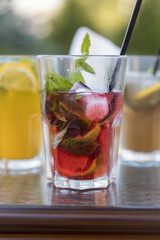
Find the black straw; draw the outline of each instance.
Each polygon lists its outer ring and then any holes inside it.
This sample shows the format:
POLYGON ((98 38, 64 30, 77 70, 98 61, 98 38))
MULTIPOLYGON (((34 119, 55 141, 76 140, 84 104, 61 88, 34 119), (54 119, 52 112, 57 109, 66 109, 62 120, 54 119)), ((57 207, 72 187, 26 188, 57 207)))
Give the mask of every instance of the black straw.
MULTIPOLYGON (((122 43, 120 54, 121 55, 125 55, 125 54, 127 50, 128 45, 133 31, 135 23, 137 19, 137 18, 140 8, 142 1, 143 0, 137 0, 129 22, 124 38, 123 42, 122 43)), ((115 86, 116 82, 116 77, 121 65, 121 61, 119 58, 117 62, 114 70, 113 73, 109 87, 109 92, 111 92, 115 86)))
POLYGON ((132 13, 128 26, 126 32, 121 48, 120 55, 125 55, 130 39, 131 36, 134 28, 135 22, 136 22, 139 11, 142 1, 143 0, 137 0, 132 13))
POLYGON ((160 45, 157 53, 157 55, 158 55, 154 66, 153 73, 155 75, 158 69, 160 62, 160 45))

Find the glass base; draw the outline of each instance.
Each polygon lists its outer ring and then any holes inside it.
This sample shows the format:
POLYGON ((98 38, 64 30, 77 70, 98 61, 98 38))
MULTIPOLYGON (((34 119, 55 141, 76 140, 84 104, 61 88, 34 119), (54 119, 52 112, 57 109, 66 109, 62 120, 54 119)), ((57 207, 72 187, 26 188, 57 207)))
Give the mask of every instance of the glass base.
MULTIPOLYGON (((75 180, 66 178, 62 176, 57 173, 56 174, 54 178, 54 183, 55 187, 60 188, 65 188, 79 190, 95 189, 100 188, 104 188, 108 187, 108 186, 111 182, 108 178, 106 174, 100 177, 90 180, 75 180)), ((50 179, 51 181, 53 180, 51 179, 50 179)))
POLYGON ((35 157, 31 159, 19 159, 21 160, 13 159, 14 160, 2 159, 0 161, 0 172, 4 173, 5 171, 11 173, 15 173, 22 174, 26 172, 36 172, 36 170, 39 170, 42 166, 42 160, 43 154, 41 153, 35 157))
POLYGON ((157 162, 158 164, 160 161, 160 150, 152 152, 137 152, 125 149, 120 148, 119 155, 119 160, 122 161, 133 163, 136 163, 141 165, 142 164, 146 164, 144 165, 148 164, 149 165, 157 162))

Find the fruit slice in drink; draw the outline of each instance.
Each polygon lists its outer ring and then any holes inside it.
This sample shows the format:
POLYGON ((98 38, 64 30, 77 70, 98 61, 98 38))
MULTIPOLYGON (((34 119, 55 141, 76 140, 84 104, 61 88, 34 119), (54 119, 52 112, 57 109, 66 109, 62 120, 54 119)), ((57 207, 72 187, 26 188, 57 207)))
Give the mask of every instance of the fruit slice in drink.
POLYGON ((96 141, 100 133, 101 129, 101 128, 98 124, 85 135, 83 136, 78 136, 74 138, 69 138, 62 140, 60 144, 57 148, 54 153, 55 162, 56 166, 58 172, 65 176, 72 178, 76 178, 91 177, 93 174, 96 164, 95 166, 95 161, 93 153, 94 153, 98 145, 96 141))
POLYGON ((138 104, 146 102, 144 103, 148 104, 147 103, 150 105, 149 103, 155 104, 157 102, 155 101, 160 101, 160 82, 159 82, 155 84, 142 90, 138 92, 134 95, 134 100, 139 102, 140 103, 138 104))

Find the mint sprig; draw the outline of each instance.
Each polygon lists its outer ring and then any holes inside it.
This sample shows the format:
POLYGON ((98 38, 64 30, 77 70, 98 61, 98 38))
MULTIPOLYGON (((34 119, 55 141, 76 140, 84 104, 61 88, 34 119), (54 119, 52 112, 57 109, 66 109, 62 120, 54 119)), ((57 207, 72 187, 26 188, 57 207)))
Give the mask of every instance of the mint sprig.
POLYGON ((48 73, 47 75, 46 73, 45 79, 46 77, 45 90, 48 92, 52 95, 55 92, 59 93, 60 92, 67 92, 72 88, 73 84, 67 79, 54 73, 48 73))
POLYGON ((89 54, 90 40, 89 35, 87 32, 82 43, 81 48, 81 52, 84 56, 85 57, 80 58, 75 61, 75 68, 81 70, 82 70, 89 73, 94 74, 95 74, 95 72, 93 68, 87 63, 86 62, 87 58, 86 54, 87 55, 89 54))
POLYGON ((83 76, 81 72, 82 70, 89 73, 94 74, 95 74, 95 72, 93 68, 87 63, 86 62, 88 53, 89 55, 90 40, 89 35, 87 32, 82 43, 81 48, 81 52, 84 56, 75 60, 75 67, 74 71, 73 71, 70 79, 67 79, 54 73, 50 73, 46 74, 45 78, 46 80, 45 87, 45 91, 52 95, 65 92, 69 92, 69 91, 76 82, 80 82, 85 83, 83 76))
POLYGON ((77 68, 85 71, 92 74, 95 74, 95 72, 93 68, 88 64, 85 62, 87 58, 86 56, 85 58, 81 58, 76 60, 75 63, 75 67, 77 68))
POLYGON ((89 53, 90 42, 90 38, 88 33, 87 32, 82 43, 81 48, 81 53, 85 55, 88 55, 89 53))

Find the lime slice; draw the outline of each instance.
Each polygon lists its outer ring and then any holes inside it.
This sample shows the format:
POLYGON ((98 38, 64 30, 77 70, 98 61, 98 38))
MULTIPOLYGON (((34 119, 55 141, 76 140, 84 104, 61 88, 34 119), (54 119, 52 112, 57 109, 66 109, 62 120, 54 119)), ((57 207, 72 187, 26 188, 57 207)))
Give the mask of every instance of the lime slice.
POLYGON ((83 136, 72 138, 67 138, 67 139, 60 142, 59 146, 66 151, 71 152, 79 156, 82 155, 88 156, 92 154, 96 149, 98 147, 98 143, 96 142, 95 142, 99 135, 101 130, 101 127, 98 125, 95 126, 95 127, 86 134, 83 136))
POLYGON ((26 63, 16 62, 11 62, 13 63, 9 63, 3 64, 3 65, 0 69, 0 87, 2 87, 6 89, 6 90, 10 90, 13 89, 19 91, 30 91, 35 92, 37 89, 37 79, 35 74, 32 68, 26 63))
POLYGON ((61 166, 57 164, 56 169, 57 167, 57 171, 61 174, 65 176, 67 176, 74 179, 82 179, 90 176, 93 175, 94 172, 96 168, 96 160, 95 158, 87 170, 83 171, 75 172, 76 173, 69 171, 71 170, 65 169, 61 166))

